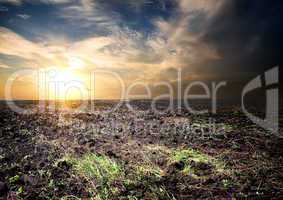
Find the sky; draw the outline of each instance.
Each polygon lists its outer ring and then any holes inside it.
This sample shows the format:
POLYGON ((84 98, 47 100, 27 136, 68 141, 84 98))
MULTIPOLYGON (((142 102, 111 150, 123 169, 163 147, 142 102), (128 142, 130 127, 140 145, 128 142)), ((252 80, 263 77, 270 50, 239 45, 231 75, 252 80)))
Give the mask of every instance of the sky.
MULTIPOLYGON (((182 71, 181 78, 183 86, 193 81, 228 81, 232 85, 243 83, 270 68, 282 64, 283 7, 281 0, 178 0, 0 0, 0 99, 4 99, 6 82, 13 73, 25 69, 37 70, 46 69, 58 69, 58 79, 67 80, 73 78, 89 82, 89 74, 94 70, 102 70, 118 74, 127 86, 133 83, 143 83, 151 86, 164 81, 176 84, 177 78, 177 69, 182 71)), ((109 74, 99 73, 96 78, 95 92, 98 98, 118 98, 120 93, 119 81, 109 74)), ((36 99, 39 91, 32 89, 36 86, 35 75, 31 73, 25 76, 17 78, 12 87, 12 96, 16 99, 36 99)), ((152 93, 159 94, 162 89, 155 88, 152 93)), ((136 87, 134 92, 139 93, 140 89, 136 87)))

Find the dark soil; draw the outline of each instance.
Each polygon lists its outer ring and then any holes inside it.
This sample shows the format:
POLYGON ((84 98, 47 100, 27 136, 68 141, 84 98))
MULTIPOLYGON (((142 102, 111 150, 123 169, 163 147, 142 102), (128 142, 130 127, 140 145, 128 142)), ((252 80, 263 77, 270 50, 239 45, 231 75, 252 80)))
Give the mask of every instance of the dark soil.
POLYGON ((256 126, 235 108, 224 109, 216 114, 209 114, 196 116, 183 111, 177 114, 172 113, 158 114, 148 111, 131 112, 123 107, 113 113, 107 114, 101 112, 109 105, 97 106, 97 112, 91 113, 70 113, 63 111, 28 114, 18 114, 10 110, 6 106, 2 106, 0 122, 0 199, 99 199, 97 195, 106 190, 111 194, 107 196, 100 195, 100 199, 233 199, 283 199, 283 146, 282 129, 276 136, 256 126), (121 176, 110 182, 107 178, 102 185, 94 178, 90 178, 77 170, 74 163, 66 159, 67 155, 79 160, 90 153, 100 156, 105 156, 122 167, 121 176), (178 158, 178 151, 181 155, 188 150, 199 152, 196 156, 202 155, 199 160, 189 156, 178 158), (209 117, 217 124, 216 131, 212 133, 212 128, 207 125, 209 117), (185 124, 193 124, 197 126, 192 130, 182 128, 185 124), (223 164, 221 171, 214 160, 223 164), (140 175, 137 169, 142 169, 140 175), (173 152, 177 152, 175 157, 173 152))

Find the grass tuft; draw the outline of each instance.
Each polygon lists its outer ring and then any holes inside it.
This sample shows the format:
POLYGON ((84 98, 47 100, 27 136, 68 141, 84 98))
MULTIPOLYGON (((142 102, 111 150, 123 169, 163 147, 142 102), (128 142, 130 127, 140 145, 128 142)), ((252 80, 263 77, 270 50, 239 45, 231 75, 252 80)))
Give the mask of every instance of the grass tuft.
POLYGON ((108 157, 103 155, 97 155, 93 153, 85 154, 82 158, 71 158, 69 157, 65 159, 70 162, 71 162, 74 167, 75 171, 87 178, 91 182, 95 183, 95 189, 94 193, 96 193, 96 197, 94 199, 100 200, 109 199, 113 195, 118 192, 118 189, 112 184, 117 180, 123 177, 124 172, 121 166, 112 160, 108 157))
POLYGON ((186 164, 183 170, 181 171, 185 174, 194 174, 194 170, 191 165, 192 161, 196 163, 203 163, 210 164, 214 167, 217 172, 223 172, 225 167, 224 163, 223 162, 208 155, 202 153, 196 150, 192 149, 185 149, 183 150, 173 150, 170 157, 169 162, 172 163, 177 162, 181 162, 181 161, 186 164))

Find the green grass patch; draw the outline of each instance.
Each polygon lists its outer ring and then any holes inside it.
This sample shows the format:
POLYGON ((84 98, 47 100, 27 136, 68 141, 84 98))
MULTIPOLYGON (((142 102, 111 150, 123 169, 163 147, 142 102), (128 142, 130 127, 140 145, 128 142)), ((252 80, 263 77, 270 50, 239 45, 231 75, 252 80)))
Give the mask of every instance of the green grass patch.
POLYGON ((99 181, 100 182, 109 182, 113 181, 118 178, 120 177, 123 172, 122 167, 114 161, 107 157, 108 156, 101 155, 99 156, 95 154, 91 153, 85 155, 81 158, 78 159, 72 158, 67 159, 72 163, 75 169, 89 179, 95 179, 99 181))
POLYGON ((185 174, 189 174, 193 175, 195 171, 191 165, 192 161, 196 163, 204 163, 212 165, 215 171, 216 170, 218 172, 223 172, 225 167, 225 164, 221 161, 208 155, 202 153, 196 150, 192 149, 186 149, 180 150, 176 149, 178 150, 173 150, 170 156, 169 162, 172 163, 176 162, 180 162, 182 161, 185 165, 183 170, 181 171, 185 174))
POLYGON ((160 183, 161 180, 164 173, 162 169, 156 165, 152 163, 140 163, 136 165, 135 165, 131 171, 131 174, 127 174, 127 178, 124 182, 124 186, 132 193, 125 199, 148 199, 157 200, 161 199, 168 200, 175 200, 174 196, 169 193, 166 189, 163 184, 160 183), (139 192, 139 188, 145 188, 147 194, 143 194, 139 192), (141 196, 144 195, 146 196, 141 196))
POLYGON ((149 165, 139 165, 135 167, 135 174, 136 178, 140 181, 144 179, 145 177, 148 178, 158 179, 162 177, 163 173, 163 171, 157 166, 152 165, 148 164, 149 165))
POLYGON ((113 187, 113 183, 118 180, 123 178, 124 174, 123 169, 119 164, 112 160, 108 157, 103 155, 97 155, 93 153, 89 153, 80 158, 68 157, 64 159, 71 162, 75 171, 86 178, 95 185, 94 191, 95 189, 96 197, 93 199, 102 200, 109 199, 113 195, 120 191, 114 185, 113 187))
POLYGON ((15 176, 9 178, 9 183, 12 184, 13 184, 19 181, 20 177, 19 175, 15 175, 15 176))

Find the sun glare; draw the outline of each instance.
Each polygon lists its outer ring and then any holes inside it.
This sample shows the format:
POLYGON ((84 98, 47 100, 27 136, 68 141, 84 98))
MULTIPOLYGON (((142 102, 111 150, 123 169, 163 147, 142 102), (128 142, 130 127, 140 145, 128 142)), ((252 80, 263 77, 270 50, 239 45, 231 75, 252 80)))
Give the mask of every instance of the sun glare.
POLYGON ((51 71, 51 72, 47 81, 48 86, 48 90, 46 90, 47 95, 49 99, 64 100, 83 99, 87 98, 87 93, 88 95, 86 84, 86 82, 84 78, 80 73, 75 70, 69 69, 65 69, 63 70, 57 70, 51 71))

